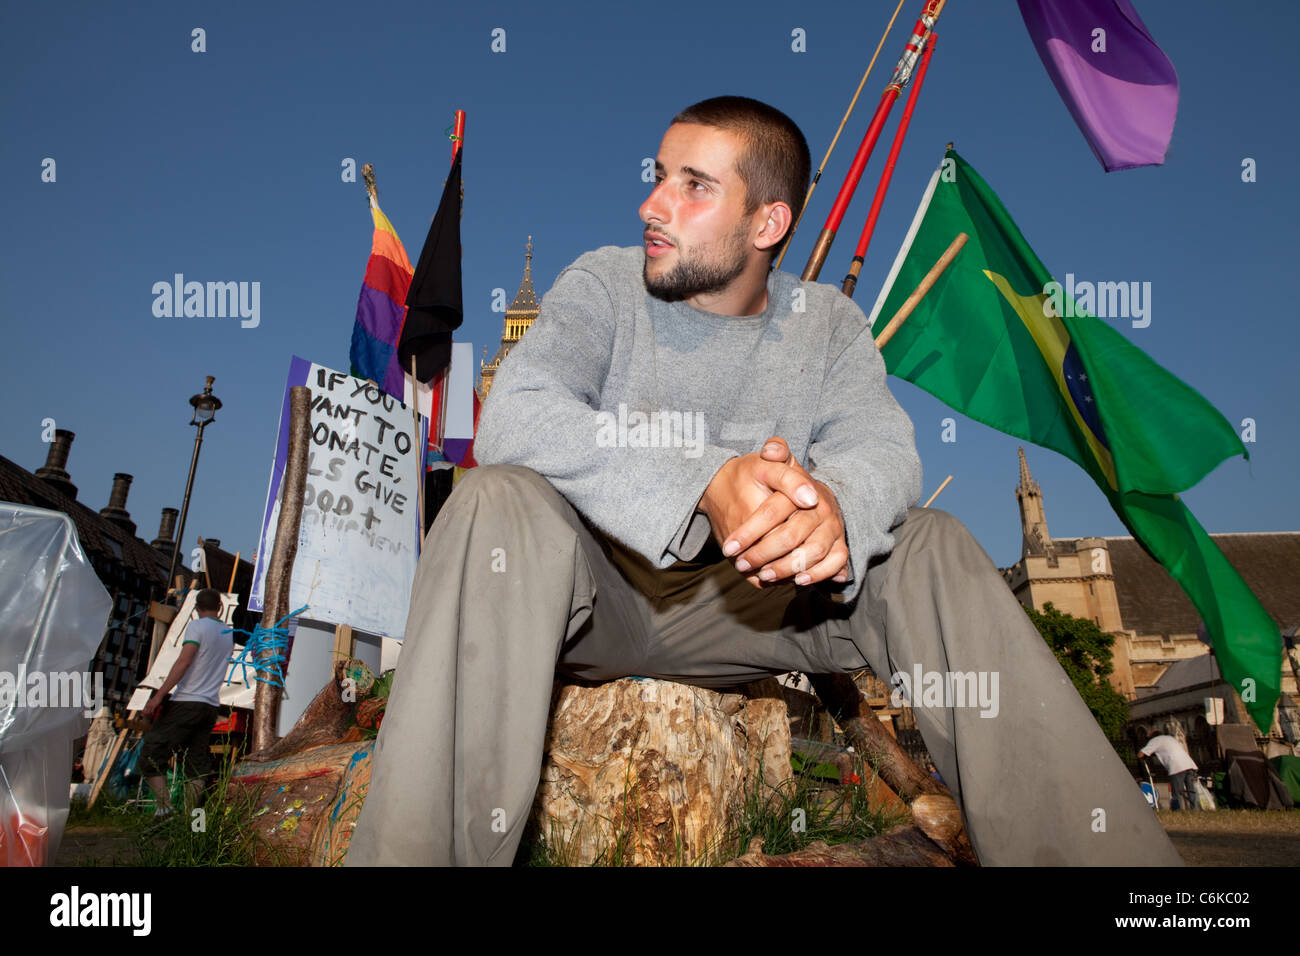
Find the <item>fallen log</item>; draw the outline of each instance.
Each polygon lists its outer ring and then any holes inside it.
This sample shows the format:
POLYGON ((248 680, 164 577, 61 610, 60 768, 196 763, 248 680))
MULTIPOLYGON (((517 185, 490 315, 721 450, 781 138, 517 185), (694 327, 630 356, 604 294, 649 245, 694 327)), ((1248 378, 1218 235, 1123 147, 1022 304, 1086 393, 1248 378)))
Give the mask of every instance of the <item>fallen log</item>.
POLYGON ((834 717, 852 746, 911 809, 916 826, 957 863, 963 865, 979 865, 962 823, 960 809, 948 789, 916 764, 880 722, 854 682, 847 674, 809 675, 817 693, 834 717))
POLYGON ((246 812, 253 831, 255 860, 258 865, 338 865, 345 855, 369 779, 373 741, 317 747, 261 763, 240 763, 232 774, 227 798, 242 812, 246 812))
POLYGON ((357 702, 367 695, 374 683, 374 675, 362 661, 349 658, 336 662, 333 679, 324 686, 304 711, 288 734, 264 749, 244 757, 244 762, 263 762, 276 760, 311 748, 339 743, 356 717, 357 702))
POLYGON ((816 692, 841 728, 853 749, 862 755, 898 795, 908 803, 921 794, 949 794, 947 788, 915 763, 882 725, 849 675, 844 674, 809 675, 816 692))
POLYGON ((910 808, 916 826, 947 853, 958 864, 972 866, 980 865, 961 821, 960 811, 954 799, 948 794, 923 794, 912 801, 910 808))

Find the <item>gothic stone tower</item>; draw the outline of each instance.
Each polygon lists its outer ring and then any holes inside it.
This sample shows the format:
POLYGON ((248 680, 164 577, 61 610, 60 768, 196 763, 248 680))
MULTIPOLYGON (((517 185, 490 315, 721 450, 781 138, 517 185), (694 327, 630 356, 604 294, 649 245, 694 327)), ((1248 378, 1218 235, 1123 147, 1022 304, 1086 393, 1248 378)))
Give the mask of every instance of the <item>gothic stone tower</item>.
POLYGON ((1020 512, 1023 538, 1021 559, 1003 573, 1008 585, 1022 604, 1040 611, 1049 600, 1059 610, 1080 618, 1091 620, 1104 632, 1116 634, 1111 682, 1122 693, 1131 698, 1134 690, 1128 652, 1129 643, 1121 615, 1108 542, 1098 537, 1053 540, 1048 530, 1041 489, 1030 473, 1022 446, 1019 450, 1019 483, 1015 490, 1020 512))
POLYGON ((478 391, 480 402, 486 400, 496 372, 510 350, 522 337, 537 317, 540 312, 531 277, 532 239, 530 234, 526 249, 526 260, 523 278, 512 304, 507 310, 500 346, 490 362, 480 361, 480 383, 478 391))

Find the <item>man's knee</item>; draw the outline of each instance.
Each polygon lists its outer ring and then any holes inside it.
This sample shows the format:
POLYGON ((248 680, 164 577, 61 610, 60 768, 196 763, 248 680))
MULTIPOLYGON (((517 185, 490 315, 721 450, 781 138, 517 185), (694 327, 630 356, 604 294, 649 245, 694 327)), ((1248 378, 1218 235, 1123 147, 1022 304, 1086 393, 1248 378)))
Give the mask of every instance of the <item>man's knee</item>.
POLYGON ((552 540, 562 526, 577 528, 581 520, 574 508, 542 474, 524 466, 510 464, 479 465, 463 473, 441 510, 428 535, 435 540, 453 522, 468 521, 478 530, 487 530, 490 534, 511 536, 520 531, 531 540, 552 540))
POLYGON ((481 465, 466 471, 456 483, 453 494, 514 492, 523 488, 544 486, 548 489, 552 487, 548 481, 536 471, 521 465, 505 464, 481 465))
POLYGON ((481 465, 466 471, 458 481, 447 501, 447 506, 456 507, 482 497, 497 501, 526 499, 539 496, 549 499, 560 499, 560 495, 546 478, 537 472, 524 466, 509 464, 481 465))
POLYGON ((893 530, 896 540, 904 538, 914 547, 918 546, 940 544, 980 548, 965 524, 953 515, 940 509, 914 507, 908 510, 904 523, 893 530))

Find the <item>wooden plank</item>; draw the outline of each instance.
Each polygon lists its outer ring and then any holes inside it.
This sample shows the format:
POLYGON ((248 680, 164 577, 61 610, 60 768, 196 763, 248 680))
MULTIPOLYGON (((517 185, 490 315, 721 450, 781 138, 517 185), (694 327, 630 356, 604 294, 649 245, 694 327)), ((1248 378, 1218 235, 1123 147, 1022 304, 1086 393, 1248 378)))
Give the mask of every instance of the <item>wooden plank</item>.
POLYGON ((351 626, 343 623, 335 626, 333 653, 334 662, 353 657, 355 653, 355 640, 351 626))
POLYGON ((151 601, 148 613, 148 617, 169 625, 175 617, 178 612, 178 608, 155 601, 151 601))
MULTIPOLYGON (((103 769, 98 775, 87 803, 87 809, 94 806, 105 782, 111 772, 125 737, 129 731, 123 727, 114 743, 103 769)), ((131 712, 127 718, 134 717, 136 712, 131 712)))

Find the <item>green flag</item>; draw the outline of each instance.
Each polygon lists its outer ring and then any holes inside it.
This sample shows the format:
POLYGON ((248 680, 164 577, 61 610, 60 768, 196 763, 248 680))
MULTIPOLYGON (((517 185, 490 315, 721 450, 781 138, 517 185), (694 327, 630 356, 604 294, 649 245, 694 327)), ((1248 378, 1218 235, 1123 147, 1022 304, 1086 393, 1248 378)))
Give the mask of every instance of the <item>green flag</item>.
POLYGON ((969 235, 965 247, 882 351, 889 372, 919 386, 961 413, 1009 434, 1060 452, 1079 464, 1094 479, 1132 535, 1178 582, 1201 614, 1224 676, 1239 692, 1258 728, 1267 733, 1281 689, 1281 640, 1278 626, 1178 496, 1229 456, 1249 454, 1230 423, 1197 392, 1161 367, 1109 325, 1068 303, 991 188, 950 148, 930 183, 870 319, 891 317, 960 232, 969 235))

